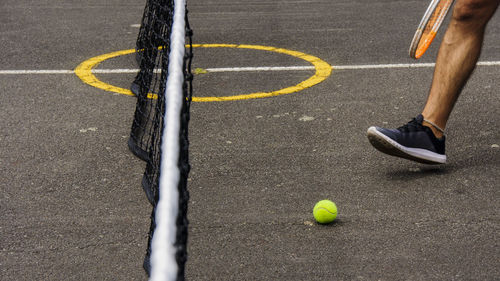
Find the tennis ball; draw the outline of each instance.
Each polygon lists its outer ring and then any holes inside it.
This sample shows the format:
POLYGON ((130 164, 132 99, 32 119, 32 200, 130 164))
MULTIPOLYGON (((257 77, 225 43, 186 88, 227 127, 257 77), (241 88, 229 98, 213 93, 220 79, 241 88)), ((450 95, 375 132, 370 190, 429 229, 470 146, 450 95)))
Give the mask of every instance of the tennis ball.
POLYGON ((333 222, 337 216, 337 208, 335 203, 329 200, 322 200, 318 202, 317 202, 315 206, 314 205, 313 213, 314 217, 318 223, 323 224, 327 224, 333 222))

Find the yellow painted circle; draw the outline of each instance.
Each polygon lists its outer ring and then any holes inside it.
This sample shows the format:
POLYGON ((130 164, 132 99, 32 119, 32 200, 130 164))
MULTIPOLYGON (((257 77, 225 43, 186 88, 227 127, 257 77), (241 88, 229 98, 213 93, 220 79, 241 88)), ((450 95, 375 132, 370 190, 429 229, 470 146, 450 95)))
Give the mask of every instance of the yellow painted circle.
MULTIPOLYGON (((315 85, 325 80, 331 74, 332 68, 328 63, 314 56, 296 51, 273 47, 256 45, 217 44, 193 44, 192 47, 209 48, 225 48, 250 49, 274 52, 288 55, 302 59, 312 64, 315 68, 315 74, 312 76, 296 85, 269 92, 259 92, 248 94, 230 96, 214 97, 193 97, 192 101, 199 102, 228 101, 262 98, 294 93, 315 85)), ((102 62, 115 57, 134 53, 136 49, 128 49, 100 55, 86 60, 76 67, 75 73, 83 82, 100 89, 121 94, 133 96, 134 94, 129 90, 108 84, 101 81, 92 73, 92 69, 102 62)))

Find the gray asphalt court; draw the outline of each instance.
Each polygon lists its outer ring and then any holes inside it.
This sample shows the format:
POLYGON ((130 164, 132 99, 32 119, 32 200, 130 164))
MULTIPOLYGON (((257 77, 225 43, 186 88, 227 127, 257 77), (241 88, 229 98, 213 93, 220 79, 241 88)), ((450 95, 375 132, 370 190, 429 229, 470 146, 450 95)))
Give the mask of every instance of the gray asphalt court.
MULTIPOLYGON (((194 95, 198 100, 192 103, 190 129, 189 230, 186 275, 187 280, 500 280, 500 15, 495 15, 488 28, 479 65, 461 95, 447 127, 447 165, 429 166, 387 156, 373 149, 365 136, 368 126, 399 127, 422 111, 432 77, 433 64, 445 26, 423 59, 416 61, 407 56, 410 42, 429 1, 391 0, 244 1, 240 0, 188 0, 188 10, 195 43, 193 68, 198 69, 194 81, 194 95), (340 213, 332 225, 317 225, 311 213, 315 202, 328 198, 336 203, 340 213), (203 98, 245 96, 242 100, 205 102, 203 98), (313 78, 320 62, 329 65, 332 73, 321 68, 322 79, 313 78), (283 93, 258 99, 259 93, 283 93)), ((117 0, 54 1, 1 0, 0 5, 0 215, 0 280, 148 280, 142 268, 152 210, 140 185, 145 163, 131 154, 127 146, 136 98, 90 86, 74 74, 75 67, 96 56, 134 48, 145 1, 117 0)), ((136 67, 134 54, 120 54, 95 66, 99 80, 118 89, 130 87, 136 67)))

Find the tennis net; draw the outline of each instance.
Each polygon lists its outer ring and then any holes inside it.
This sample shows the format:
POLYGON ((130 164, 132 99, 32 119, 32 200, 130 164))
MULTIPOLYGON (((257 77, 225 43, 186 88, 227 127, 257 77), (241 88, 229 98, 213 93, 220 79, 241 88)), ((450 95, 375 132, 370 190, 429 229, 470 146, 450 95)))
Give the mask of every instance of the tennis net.
POLYGON ((142 186, 152 207, 151 222, 147 249, 143 267, 152 280, 184 280, 185 265, 187 258, 187 207, 189 196, 187 188, 187 180, 190 168, 188 151, 189 147, 188 133, 189 113, 192 94, 192 76, 191 71, 192 49, 192 31, 189 25, 185 0, 147 0, 136 45, 136 58, 140 69, 131 86, 131 90, 136 94, 137 100, 131 132, 128 144, 131 151, 146 162, 146 167, 142 181, 142 186))

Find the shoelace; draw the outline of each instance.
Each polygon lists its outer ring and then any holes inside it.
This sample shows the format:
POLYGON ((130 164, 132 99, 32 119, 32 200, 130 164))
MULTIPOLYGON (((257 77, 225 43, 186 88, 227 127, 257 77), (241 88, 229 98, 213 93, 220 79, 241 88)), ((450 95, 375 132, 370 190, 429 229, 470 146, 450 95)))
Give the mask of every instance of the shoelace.
POLYGON ((398 128, 397 129, 402 132, 411 132, 420 131, 424 130, 422 123, 422 121, 418 120, 416 119, 418 118, 413 118, 411 121, 404 125, 398 128))
POLYGON ((444 135, 445 134, 444 130, 435 124, 425 119, 421 120, 416 119, 418 118, 413 118, 411 121, 404 125, 398 128, 399 131, 404 132, 412 132, 425 130, 424 127, 427 127, 422 124, 422 121, 424 121, 428 123, 434 127, 444 135))

